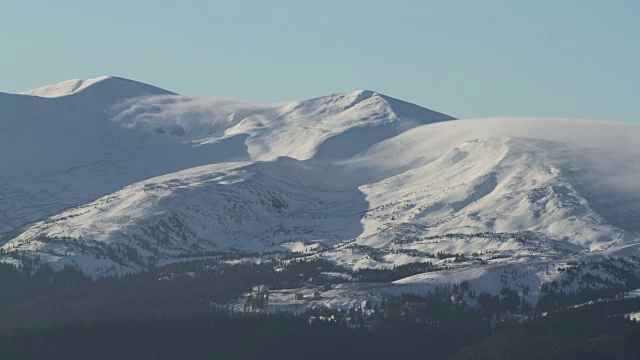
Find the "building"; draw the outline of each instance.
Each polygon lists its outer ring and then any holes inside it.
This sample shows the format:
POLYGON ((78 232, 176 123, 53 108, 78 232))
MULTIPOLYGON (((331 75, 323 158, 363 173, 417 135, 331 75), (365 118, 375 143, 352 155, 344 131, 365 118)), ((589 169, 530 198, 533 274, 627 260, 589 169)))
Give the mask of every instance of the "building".
POLYGON ((303 300, 304 298, 304 294, 302 293, 295 293, 295 300, 303 300))
POLYGON ((257 284, 259 285, 254 285, 252 288, 252 292, 255 293, 268 293, 269 289, 268 286, 261 284, 257 284))
POLYGON ((453 307, 455 304, 456 306, 460 306, 464 305, 464 303, 463 296, 459 294, 454 294, 453 296, 452 294, 450 299, 453 307))
POLYGON ((317 291, 316 290, 313 294, 313 299, 322 299, 321 293, 317 291))

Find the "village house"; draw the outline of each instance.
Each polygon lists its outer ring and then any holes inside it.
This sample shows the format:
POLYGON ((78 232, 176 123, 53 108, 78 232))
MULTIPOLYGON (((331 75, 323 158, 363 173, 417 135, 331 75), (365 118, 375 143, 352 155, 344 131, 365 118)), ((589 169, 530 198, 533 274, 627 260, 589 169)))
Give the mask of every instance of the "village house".
POLYGON ((451 306, 453 310, 456 307, 463 306, 464 304, 464 300, 462 295, 458 294, 453 294, 455 295, 451 295, 450 301, 451 299, 451 306))
POLYGON ((252 292, 255 293, 268 293, 269 291, 269 290, 268 286, 261 284, 257 284, 259 285, 254 285, 252 288, 252 292))

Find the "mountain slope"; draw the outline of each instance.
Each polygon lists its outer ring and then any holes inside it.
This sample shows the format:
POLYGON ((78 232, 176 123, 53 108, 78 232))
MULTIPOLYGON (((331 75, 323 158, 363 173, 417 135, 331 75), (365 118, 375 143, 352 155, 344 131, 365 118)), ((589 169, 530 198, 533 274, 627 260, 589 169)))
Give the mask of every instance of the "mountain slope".
POLYGON ((0 156, 0 166, 3 170, 2 177, 23 175, 27 174, 39 176, 63 170, 102 153, 114 147, 118 142, 135 143, 140 139, 131 136, 127 138, 111 120, 107 110, 122 100, 157 95, 168 95, 173 93, 162 89, 129 80, 112 77, 102 77, 94 79, 66 82, 28 91, 28 95, 0 94, 0 152, 14 156, 0 156))
POLYGON ((364 201, 355 202, 359 193, 345 191, 337 192, 323 186, 307 172, 304 165, 291 159, 284 158, 272 163, 227 163, 199 167, 137 183, 93 202, 61 213, 43 222, 36 223, 2 248, 9 252, 26 250, 37 253, 56 267, 69 263, 80 266, 89 273, 108 271, 115 264, 118 270, 140 270, 150 264, 171 259, 197 256, 207 252, 233 249, 253 251, 261 251, 284 242, 322 239, 327 245, 355 237, 361 231, 358 214, 364 210, 364 201), (96 254, 106 254, 108 249, 129 249, 139 257, 132 263, 130 258, 111 256, 105 268, 105 261, 94 262, 96 254))
MULTIPOLYGON (((380 144, 379 148, 346 162, 315 159, 301 161, 283 157, 276 161, 211 165, 187 170, 135 184, 84 206, 64 212, 31 227, 5 245, 3 249, 10 252, 29 251, 62 263, 76 263, 77 257, 59 255, 77 252, 75 242, 90 243, 100 253, 113 246, 129 246, 141 255, 135 266, 123 258, 114 259, 110 264, 140 270, 151 263, 201 256, 204 252, 235 249, 258 251, 278 249, 297 242, 321 241, 326 245, 355 244, 376 250, 381 256, 377 260, 346 245, 321 254, 347 266, 359 267, 385 267, 429 259, 436 253, 463 254, 468 257, 480 256, 535 257, 595 251, 617 245, 637 242, 639 237, 632 221, 624 229, 609 221, 605 210, 589 202, 602 196, 596 191, 586 191, 582 184, 595 180, 576 154, 585 153, 593 162, 605 159, 629 144, 617 143, 611 148, 584 148, 574 143, 521 137, 496 139, 480 138, 454 146, 439 156, 407 171, 385 164, 385 158, 399 159, 396 164, 421 162, 391 148, 406 143, 396 138, 418 136, 428 149, 431 137, 420 136, 435 126, 446 127, 432 132, 453 133, 465 120, 420 127, 380 144), (380 173, 391 174, 380 181, 380 173)), ((601 123, 555 121, 558 126, 588 128, 604 137, 632 136, 640 130, 632 125, 606 127, 601 123)), ((521 119, 521 124, 512 125, 512 134, 516 135, 520 126, 548 125, 547 120, 521 119)), ((478 128, 485 129, 497 120, 473 120, 478 128)), ((91 263, 78 262, 87 272, 101 272, 91 263)), ((497 122, 504 133, 509 133, 506 118, 497 122)), ((630 198, 638 195, 632 188, 618 195, 630 198)), ((639 213, 636 201, 627 211, 639 213)), ((473 129, 461 137, 480 135, 473 129)), ((630 163, 638 160, 618 153, 630 163)), ((637 171, 625 176, 640 176, 637 171)))
MULTIPOLYGON (((640 228, 637 215, 640 211, 640 189, 635 185, 640 175, 640 127, 636 124, 555 119, 520 118, 496 118, 488 119, 459 120, 417 128, 378 144, 369 152, 351 160, 349 166, 359 166, 361 172, 390 174, 427 165, 459 144, 471 143, 482 139, 499 140, 506 137, 521 144, 514 151, 543 166, 558 172, 571 187, 589 202, 589 206, 609 223, 626 231, 638 232, 640 228), (385 155, 402 152, 403 156, 389 157, 385 155)), ((519 166, 517 162, 511 166, 519 166)))

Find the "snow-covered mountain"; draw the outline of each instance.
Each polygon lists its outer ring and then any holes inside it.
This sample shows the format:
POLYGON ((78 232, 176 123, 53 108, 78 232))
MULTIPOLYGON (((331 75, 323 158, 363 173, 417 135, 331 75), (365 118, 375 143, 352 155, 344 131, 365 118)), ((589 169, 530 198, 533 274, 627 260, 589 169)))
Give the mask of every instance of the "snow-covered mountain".
MULTIPOLYGON (((94 275, 142 271, 149 266, 199 257, 223 251, 309 250, 308 256, 323 257, 352 268, 385 267, 432 259, 438 253, 457 257, 453 276, 473 278, 496 263, 535 269, 550 258, 558 261, 589 256, 627 256, 637 253, 640 235, 640 125, 632 124, 555 119, 503 118, 460 120, 368 90, 287 103, 259 105, 229 99, 180 96, 158 88, 121 78, 106 77, 89 80, 74 80, 29 91, 22 95, 0 94, 0 231, 3 261, 17 263, 25 256, 48 262, 58 268, 68 263, 94 275)), ((440 275, 431 273, 399 283, 432 281, 440 275)))
POLYGON ((370 92, 362 91, 279 105, 254 105, 228 99, 183 97, 155 87, 115 77, 102 77, 89 80, 73 80, 25 92, 40 96, 0 94, 0 154, 1 181, 0 196, 0 236, 29 223, 67 208, 80 205, 139 181, 198 166, 221 162, 272 159, 282 156, 304 159, 331 152, 323 148, 331 141, 346 150, 342 153, 362 151, 379 139, 388 138, 418 124, 447 120, 451 117, 370 92), (347 131, 361 132, 366 141, 354 143, 342 139, 347 131))

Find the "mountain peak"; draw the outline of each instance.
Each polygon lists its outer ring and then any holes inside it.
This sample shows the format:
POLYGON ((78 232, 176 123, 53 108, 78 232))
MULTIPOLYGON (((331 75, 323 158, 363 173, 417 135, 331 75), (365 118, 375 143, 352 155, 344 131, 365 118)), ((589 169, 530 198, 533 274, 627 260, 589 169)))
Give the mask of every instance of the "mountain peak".
POLYGON ((47 85, 20 93, 20 94, 25 95, 49 98, 54 98, 68 96, 81 93, 88 91, 94 91, 98 88, 105 89, 109 92, 126 93, 132 96, 161 95, 170 95, 175 93, 150 85, 128 79, 112 76, 100 76, 100 77, 89 79, 73 79, 54 84, 47 85))
POLYGON ((363 89, 329 96, 329 98, 335 98, 344 99, 350 102, 349 107, 368 101, 369 105, 374 104, 383 104, 389 108, 398 118, 411 119, 415 119, 425 123, 437 122, 456 119, 454 117, 438 112, 432 110, 425 107, 397 99, 374 90, 363 89))

